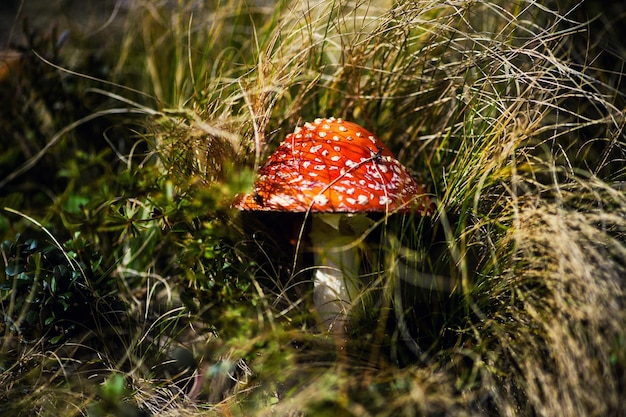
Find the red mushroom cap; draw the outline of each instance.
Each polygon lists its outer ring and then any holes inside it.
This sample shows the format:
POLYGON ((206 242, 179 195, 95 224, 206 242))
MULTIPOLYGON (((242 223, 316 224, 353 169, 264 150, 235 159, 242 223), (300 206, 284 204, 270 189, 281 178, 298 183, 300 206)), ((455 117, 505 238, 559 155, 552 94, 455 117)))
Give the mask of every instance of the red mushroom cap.
POLYGON ((392 153, 375 135, 358 125, 341 119, 329 118, 316 120, 298 128, 285 139, 260 169, 252 192, 238 199, 233 206, 243 210, 303 212, 307 211, 318 212, 416 212, 426 215, 432 213, 433 207, 423 188, 411 177, 406 168, 397 161, 392 153))

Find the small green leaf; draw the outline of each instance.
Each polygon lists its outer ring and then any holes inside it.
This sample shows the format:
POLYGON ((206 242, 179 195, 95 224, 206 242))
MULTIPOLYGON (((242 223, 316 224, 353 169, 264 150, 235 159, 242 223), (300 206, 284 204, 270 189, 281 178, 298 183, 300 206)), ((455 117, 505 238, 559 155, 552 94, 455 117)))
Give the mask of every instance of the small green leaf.
POLYGON ((5 271, 6 275, 10 276, 14 276, 19 274, 25 271, 25 268, 21 265, 15 263, 13 264, 9 264, 5 269, 5 271))
POLYGON ((24 321, 30 325, 31 325, 35 324, 38 320, 39 316, 37 311, 31 310, 29 310, 24 316, 24 321))
POLYGON ((37 249, 38 245, 38 241, 34 239, 30 239, 25 242, 26 249, 29 251, 33 251, 37 249))

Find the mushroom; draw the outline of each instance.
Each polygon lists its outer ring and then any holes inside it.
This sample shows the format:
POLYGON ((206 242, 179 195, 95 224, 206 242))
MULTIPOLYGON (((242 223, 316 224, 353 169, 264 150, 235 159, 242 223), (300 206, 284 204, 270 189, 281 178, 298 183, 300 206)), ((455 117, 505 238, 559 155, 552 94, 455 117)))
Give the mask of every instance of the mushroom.
POLYGON ((238 199, 233 205, 241 210, 311 213, 311 230, 309 236, 314 252, 315 263, 313 299, 317 311, 329 332, 343 335, 352 303, 357 293, 357 282, 360 259, 354 240, 369 228, 372 223, 367 217, 367 213, 378 212, 387 214, 398 212, 428 215, 432 213, 433 207, 422 186, 417 183, 383 143, 373 134, 355 123, 333 118, 317 119, 312 123, 306 123, 287 136, 260 169, 252 191, 238 199))

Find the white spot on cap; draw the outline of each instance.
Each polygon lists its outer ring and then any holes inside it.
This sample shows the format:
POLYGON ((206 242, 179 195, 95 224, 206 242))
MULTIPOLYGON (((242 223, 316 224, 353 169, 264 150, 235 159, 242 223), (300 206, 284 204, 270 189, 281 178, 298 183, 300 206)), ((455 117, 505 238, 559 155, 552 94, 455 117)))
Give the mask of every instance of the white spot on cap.
POLYGON ((346 132, 349 130, 344 126, 339 126, 338 130, 339 129, 342 132, 346 132))
POLYGON ((326 149, 324 149, 321 153, 324 157, 328 156, 329 151, 326 149))
POLYGON ((322 145, 315 145, 310 148, 310 152, 315 153, 321 148, 322 148, 322 145))
POLYGON ((355 188, 350 188, 346 190, 346 192, 349 196, 350 195, 354 194, 355 190, 355 188))
POLYGON ((362 133, 359 131, 357 131, 356 134, 356 136, 360 138, 361 136, 362 138, 362 133))
POLYGON ((322 194, 318 194, 313 197, 314 204, 315 203, 322 206, 326 205, 329 201, 327 197, 326 196, 322 194))
POLYGON ((302 164, 302 165, 305 169, 309 167, 311 163, 310 161, 304 161, 302 164))
POLYGON ((276 206, 287 207, 293 205, 295 202, 294 198, 290 196, 283 194, 274 194, 268 200, 266 205, 272 206, 276 206))
POLYGON ((335 135, 331 138, 335 141, 339 141, 340 139, 340 137, 336 135, 335 135))
POLYGON ((357 163, 351 160, 346 160, 345 164, 347 167, 352 168, 356 166, 357 164, 357 163))
POLYGON ((338 146, 334 146, 333 148, 336 152, 340 152, 341 150, 342 149, 338 146))
POLYGON ((368 136, 368 139, 373 143, 377 143, 377 142, 376 138, 372 135, 368 136))
POLYGON ((316 170, 320 171, 325 169, 327 167, 324 165, 315 165, 314 168, 314 170, 316 170))
POLYGON ((339 155, 335 155, 330 158, 332 160, 330 161, 336 162, 340 160, 341 158, 341 156, 339 155))
POLYGON ((381 196, 379 199, 379 204, 385 206, 385 205, 389 205, 392 203, 391 199, 387 196, 381 196))
POLYGON ((324 137, 328 134, 326 133, 328 132, 322 131, 318 133, 319 136, 323 138, 324 137))
POLYGON ((347 196, 346 200, 349 204, 353 205, 357 202, 356 201, 354 198, 348 197, 347 196))
POLYGON ((368 204, 369 202, 369 200, 367 196, 361 194, 357 197, 358 201, 359 204, 364 205, 368 204))

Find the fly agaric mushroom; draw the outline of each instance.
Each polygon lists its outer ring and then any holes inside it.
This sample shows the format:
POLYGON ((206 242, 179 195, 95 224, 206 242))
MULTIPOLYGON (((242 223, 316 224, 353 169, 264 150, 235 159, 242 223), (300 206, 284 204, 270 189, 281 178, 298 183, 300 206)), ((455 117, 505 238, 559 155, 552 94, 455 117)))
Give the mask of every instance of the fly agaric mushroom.
POLYGON ((360 260, 358 251, 353 243, 371 224, 365 213, 380 212, 388 214, 398 212, 428 215, 432 213, 433 206, 423 189, 377 137, 357 124, 334 118, 317 119, 290 133, 259 170, 252 192, 242 197, 233 205, 241 210, 254 211, 299 212, 312 213, 311 231, 309 235, 314 251, 316 266, 314 274, 314 305, 330 333, 342 334, 357 289, 356 282, 360 260))

